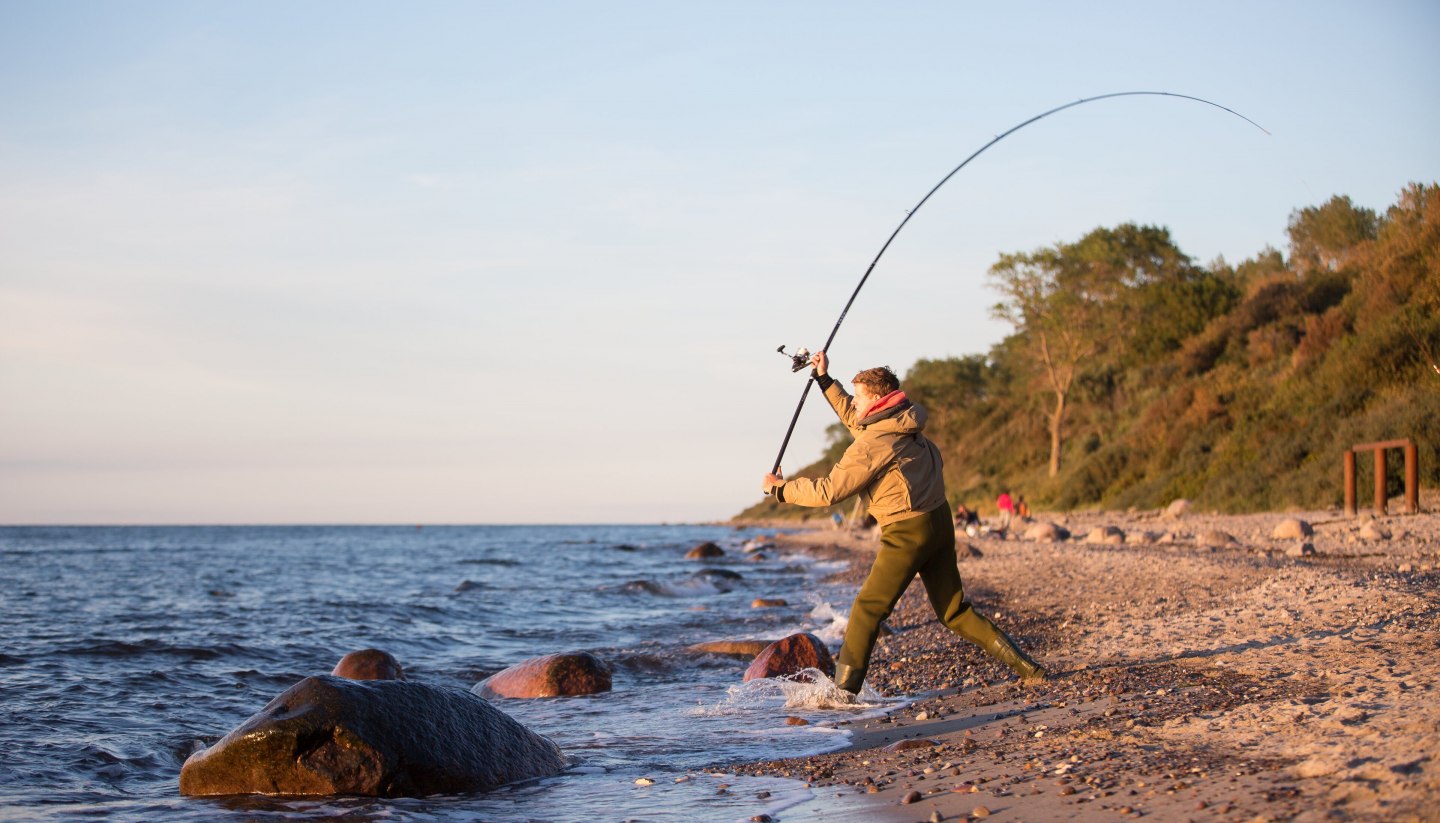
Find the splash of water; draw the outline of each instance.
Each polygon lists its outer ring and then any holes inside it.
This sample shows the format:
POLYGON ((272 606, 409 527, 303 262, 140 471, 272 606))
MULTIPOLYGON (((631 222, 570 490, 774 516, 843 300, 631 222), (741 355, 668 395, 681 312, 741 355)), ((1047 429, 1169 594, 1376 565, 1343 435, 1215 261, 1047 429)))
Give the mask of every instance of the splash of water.
POLYGON ((808 615, 809 619, 821 624, 813 633, 824 642, 832 645, 837 644, 843 640, 848 621, 848 612, 843 612, 837 609, 831 604, 822 600, 817 600, 815 606, 808 615))

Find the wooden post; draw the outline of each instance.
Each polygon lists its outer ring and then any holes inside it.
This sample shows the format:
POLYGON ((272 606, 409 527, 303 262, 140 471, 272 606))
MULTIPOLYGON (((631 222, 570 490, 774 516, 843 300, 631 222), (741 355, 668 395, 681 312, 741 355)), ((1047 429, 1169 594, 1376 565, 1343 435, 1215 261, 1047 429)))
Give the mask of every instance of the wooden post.
POLYGON ((1416 444, 1412 441, 1408 441, 1404 447, 1405 465, 1405 490, 1408 512, 1413 515, 1419 513, 1419 481, 1418 450, 1416 444))
POLYGON ((1374 506, 1376 516, 1384 516, 1388 514, 1388 496, 1386 492, 1386 451, 1384 447, 1374 448, 1375 491, 1374 506))
POLYGON ((1352 450, 1346 450, 1344 454, 1343 466, 1344 510, 1346 516, 1353 517, 1357 514, 1356 485, 1356 453, 1352 450))

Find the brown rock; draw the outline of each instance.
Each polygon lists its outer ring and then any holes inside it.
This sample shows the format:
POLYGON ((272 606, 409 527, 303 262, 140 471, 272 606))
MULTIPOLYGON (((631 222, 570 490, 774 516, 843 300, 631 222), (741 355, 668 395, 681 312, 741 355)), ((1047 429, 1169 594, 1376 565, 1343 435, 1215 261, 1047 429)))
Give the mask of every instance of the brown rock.
POLYGON ((724 550, 714 543, 706 541, 694 547, 685 555, 686 559, 707 559, 725 556, 724 550))
POLYGON ((1040 542, 1057 542, 1068 539, 1071 535, 1069 531, 1063 527, 1053 523, 1041 521, 1029 527, 1024 534, 1024 539, 1040 542))
POLYGON ((788 605, 787 600, 776 598, 757 598, 751 604, 752 608, 771 608, 784 607, 788 605))
POLYGON ((1107 525, 1094 528, 1087 536, 1084 542, 1088 544, 1123 544, 1125 540, 1125 533, 1117 527, 1107 525))
POLYGON ((923 795, 917 790, 912 790, 903 797, 900 802, 903 805, 908 805, 919 802, 923 799, 923 795))
POLYGON ((787 716, 785 720, 787 725, 796 726, 804 726, 810 723, 807 719, 795 716, 787 716))
POLYGON ((191 796, 232 794, 410 796, 485 791, 513 781, 553 775, 565 767, 565 757, 551 741, 532 732, 484 700, 466 692, 399 680, 354 681, 328 675, 303 679, 212 746, 190 756, 181 769, 180 794, 191 796))
POLYGON ((1362 540, 1373 541, 1389 540, 1392 537, 1390 532, 1371 521, 1364 524, 1359 530, 1358 535, 1362 540))
POLYGON ((756 679, 794 675, 808 668, 818 669, 828 676, 833 677, 835 669, 833 660, 827 647, 818 637, 809 633, 799 633, 779 640, 764 649, 753 661, 745 673, 744 682, 756 679))
POLYGON ((1273 530, 1271 535, 1272 539, 1298 539, 1313 536, 1314 530, 1310 523, 1304 520, 1296 518, 1286 518, 1278 523, 1273 530))
POLYGON ((762 640, 724 640, 722 641, 712 641, 695 644, 687 647, 687 651, 694 653, 711 654, 748 658, 752 659, 776 641, 762 640))
POLYGON ((1237 544, 1236 539, 1228 533, 1220 530, 1213 529, 1204 531, 1196 535, 1195 541, 1197 545, 1215 547, 1227 547, 1237 544))
POLYGON ((377 649, 367 649, 345 654, 333 669, 331 675, 354 680, 405 680, 402 667, 394 657, 388 653, 377 649))
POLYGON ((531 698, 584 695, 610 691, 612 686, 610 668, 593 655, 584 652, 547 655, 527 660, 494 674, 474 687, 473 692, 482 697, 531 698))
POLYGON ((925 738, 918 738, 916 739, 907 739, 898 741, 885 747, 885 751, 896 752, 908 750, 933 747, 937 745, 937 741, 925 738))

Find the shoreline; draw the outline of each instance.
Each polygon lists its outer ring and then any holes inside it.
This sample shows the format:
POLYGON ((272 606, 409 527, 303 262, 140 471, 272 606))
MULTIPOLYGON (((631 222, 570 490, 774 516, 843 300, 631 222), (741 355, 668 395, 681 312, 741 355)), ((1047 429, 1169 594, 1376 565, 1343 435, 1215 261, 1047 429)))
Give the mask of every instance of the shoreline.
MULTIPOLYGON (((867 683, 887 696, 906 696, 914 702, 883 717, 839 723, 853 735, 847 747, 824 755, 717 766, 736 775, 787 777, 808 783, 815 799, 782 812, 776 819, 920 821, 987 817, 997 820, 1203 820, 1440 819, 1440 531, 1432 500, 1421 515, 1345 518, 1337 511, 1233 515, 1089 512, 1033 518, 1069 528, 1074 538, 1058 542, 1025 540, 1023 522, 1006 539, 961 537, 960 569, 969 598, 1052 672, 1050 682, 1022 687, 1007 670, 937 622, 919 584, 912 584, 889 621, 896 632, 878 641, 867 683), (1300 539, 1272 537, 1279 522, 1292 518, 1308 521, 1315 533, 1300 539), (1092 531, 1109 525, 1124 532, 1110 542, 1085 542, 1092 531)), ((836 580, 858 589, 878 544, 872 535, 817 529, 772 538, 792 548, 854 561, 836 580)))

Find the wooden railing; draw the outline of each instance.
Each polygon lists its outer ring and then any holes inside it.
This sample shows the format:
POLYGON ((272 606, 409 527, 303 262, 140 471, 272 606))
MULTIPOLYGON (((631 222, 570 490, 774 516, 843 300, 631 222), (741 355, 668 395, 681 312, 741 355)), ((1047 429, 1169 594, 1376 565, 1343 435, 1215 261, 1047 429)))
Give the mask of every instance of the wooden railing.
POLYGON ((1387 449, 1403 449, 1405 464, 1405 496, 1408 513, 1415 514, 1419 512, 1418 492, 1419 483, 1418 450, 1413 440, 1403 439, 1355 445, 1344 453, 1344 503, 1346 516, 1353 516, 1357 513, 1356 494, 1356 452, 1373 451, 1375 481, 1374 506, 1376 515, 1387 515, 1388 496, 1386 487, 1387 449))

